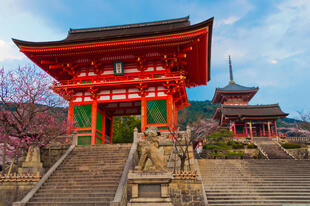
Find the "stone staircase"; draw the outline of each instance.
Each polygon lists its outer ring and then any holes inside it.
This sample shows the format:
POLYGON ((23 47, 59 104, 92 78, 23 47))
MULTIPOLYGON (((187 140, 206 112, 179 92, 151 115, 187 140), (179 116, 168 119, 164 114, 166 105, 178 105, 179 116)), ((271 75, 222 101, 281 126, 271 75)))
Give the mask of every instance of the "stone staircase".
POLYGON ((249 206, 259 206, 266 205, 270 206, 289 205, 310 205, 310 161, 306 160, 222 160, 198 159, 201 176, 203 180, 208 202, 210 206, 226 206, 230 205, 249 206))
POLYGON ((113 200, 125 163, 127 159, 131 144, 124 144, 110 145, 81 146, 76 146, 75 148, 38 191, 30 200, 26 205, 108 205, 113 200))
POLYGON ((268 159, 293 159, 277 142, 272 140, 269 138, 265 138, 259 137, 261 138, 255 138, 254 140, 255 144, 256 144, 263 154, 267 155, 268 159))

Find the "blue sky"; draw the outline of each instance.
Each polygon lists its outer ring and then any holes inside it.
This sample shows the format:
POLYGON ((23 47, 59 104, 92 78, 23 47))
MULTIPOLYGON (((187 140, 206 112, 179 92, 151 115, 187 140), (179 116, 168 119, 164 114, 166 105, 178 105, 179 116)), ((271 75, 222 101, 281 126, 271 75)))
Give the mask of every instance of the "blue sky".
POLYGON ((122 1, 116 0, 111 1, 97 0, 54 0, 50 1, 36 0, 1 0, 0 15, 0 65, 8 69, 13 69, 19 65, 32 64, 24 55, 19 52, 16 46, 12 43, 11 38, 33 41, 46 41, 59 40, 65 38, 69 28, 81 28, 135 23, 183 17, 189 15, 192 24, 202 21, 211 17, 215 17, 212 47, 211 74, 211 80, 207 86, 199 87, 188 90, 189 100, 211 100, 216 87, 224 87, 228 82, 229 77, 228 68, 228 55, 232 55, 232 60, 235 82, 247 86, 258 86, 260 90, 250 104, 266 104, 279 103, 284 111, 290 113, 290 117, 297 117, 297 111, 310 112, 310 106, 310 12, 310 0, 304 0, 224 0, 178 1, 174 0, 168 1, 155 0, 151 1, 143 0, 122 1))

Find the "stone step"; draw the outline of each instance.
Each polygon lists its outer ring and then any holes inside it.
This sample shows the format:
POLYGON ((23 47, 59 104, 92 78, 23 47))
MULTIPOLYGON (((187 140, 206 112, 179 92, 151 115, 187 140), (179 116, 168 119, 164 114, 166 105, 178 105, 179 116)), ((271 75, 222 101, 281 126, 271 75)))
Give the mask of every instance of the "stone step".
MULTIPOLYGON (((237 178, 235 179, 242 178, 257 178, 261 179, 266 177, 267 178, 284 178, 282 177, 289 178, 302 178, 309 179, 310 177, 307 175, 300 175, 295 173, 293 174, 282 174, 277 176, 272 174, 259 174, 255 173, 254 175, 245 174, 243 175, 239 173, 239 175, 229 174, 222 173, 218 172, 218 174, 210 173, 203 173, 204 174, 200 176, 207 177, 207 176, 209 177, 221 179, 219 178, 224 177, 227 179, 232 179, 237 178)), ((307 171, 306 169, 305 171, 307 171)), ((202 173, 202 171, 200 172, 202 173)))
POLYGON ((27 205, 108 205, 113 199, 118 186, 121 175, 130 150, 131 144, 127 144, 125 145, 110 145, 88 146, 77 146, 59 167, 37 192, 27 205))
MULTIPOLYGON (((282 204, 270 203, 258 203, 260 204, 254 203, 239 203, 237 204, 231 204, 229 205, 240 206, 265 206, 263 205, 270 206, 282 206, 282 204)), ((229 206, 226 203, 222 204, 217 204, 211 203, 213 204, 208 204, 208 206, 229 206)), ((304 205, 299 205, 302 206, 304 205)), ((288 204, 287 206, 289 206, 288 204)))
POLYGON ((210 206, 237 205, 243 206, 260 205, 278 205, 278 206, 286 204, 310 204, 310 161, 280 160, 199 160, 199 165, 208 201, 210 206))
MULTIPOLYGON (((122 166, 116 167, 110 167, 108 166, 104 168, 100 167, 94 167, 86 170, 86 168, 84 171, 88 171, 88 172, 93 171, 99 171, 97 170, 101 171, 103 170, 112 172, 116 172, 123 169, 123 167, 122 166)), ((56 169, 56 173, 57 171, 64 172, 79 172, 84 170, 83 169, 73 168, 61 168, 57 170, 56 169)))
POLYGON ((206 191, 206 195, 207 193, 208 197, 221 196, 219 197, 226 196, 249 196, 252 194, 262 196, 308 196, 309 198, 310 194, 306 192, 295 191, 293 192, 269 191, 257 191, 253 190, 253 191, 246 190, 244 191, 206 191))
POLYGON ((296 195, 290 196, 262 196, 258 194, 254 194, 252 195, 244 195, 236 196, 232 195, 228 196, 210 196, 208 197, 208 201, 212 202, 214 200, 219 201, 224 200, 228 200, 233 201, 242 199, 241 200, 241 201, 248 200, 260 200, 264 199, 273 200, 283 200, 281 201, 290 200, 298 200, 303 201, 301 200, 310 201, 310 196, 294 196, 296 195))
POLYGON ((234 185, 243 184, 260 185, 268 185, 272 184, 283 185, 310 185, 310 182, 308 181, 285 181, 287 182, 281 181, 259 181, 261 180, 253 181, 219 181, 215 181, 211 180, 213 181, 205 181, 206 185, 215 185, 213 184, 221 185, 225 185, 229 184, 234 185))
POLYGON ((106 163, 108 164, 92 165, 86 165, 80 166, 82 165, 76 166, 72 166, 70 165, 61 167, 61 168, 58 169, 60 170, 87 170, 88 168, 91 169, 97 169, 108 168, 112 168, 119 169, 125 165, 121 164, 116 164, 106 163))
MULTIPOLYGON (((281 171, 281 168, 273 168, 272 166, 268 167, 249 167, 251 166, 247 167, 245 167, 239 166, 241 167, 237 166, 239 167, 234 166, 228 167, 229 166, 225 167, 220 167, 221 166, 217 167, 204 167, 205 169, 210 170, 218 170, 216 169, 229 170, 236 171, 243 170, 241 171, 252 170, 250 171, 255 170, 253 171, 263 169, 276 170, 281 171)), ((297 167, 292 166, 288 167, 281 167, 284 169, 297 170, 305 168, 306 170, 306 168, 310 168, 309 166, 297 167)), ((277 165, 280 166, 282 165, 277 165)))
POLYGON ((89 171, 85 170, 81 170, 77 173, 71 173, 68 171, 56 170, 54 174, 51 175, 51 177, 63 177, 63 175, 67 175, 71 174, 71 176, 76 177, 98 177, 103 176, 103 177, 107 176, 116 177, 118 176, 123 172, 119 170, 104 169, 106 170, 102 170, 96 171, 98 170, 89 171))
POLYGON ((45 185, 41 188, 40 188, 39 192, 40 192, 42 188, 42 190, 67 190, 71 189, 76 190, 91 189, 92 191, 95 187, 98 190, 105 190, 111 188, 112 191, 112 188, 117 188, 118 184, 106 184, 104 185, 76 185, 72 186, 64 185, 45 185))
POLYGON ((256 178, 258 179, 248 179, 250 180, 242 179, 236 179, 235 181, 232 179, 216 179, 216 178, 208 181, 205 183, 225 183, 223 184, 230 183, 234 183, 238 184, 243 183, 250 183, 250 184, 254 183, 254 184, 258 183, 262 183, 266 184, 271 183, 277 183, 281 184, 290 183, 309 183, 310 185, 310 179, 284 179, 286 180, 280 179, 262 179, 256 178))
POLYGON ((35 195, 34 197, 38 197, 42 198, 49 197, 61 197, 72 198, 76 197, 85 198, 91 197, 89 198, 97 197, 110 198, 114 198, 114 195, 115 191, 110 191, 105 193, 100 191, 100 193, 96 192, 78 193, 64 193, 66 192, 58 193, 46 193, 48 192, 43 193, 41 192, 35 195))
MULTIPOLYGON (((101 153, 96 154, 80 153, 78 154, 72 154, 75 156, 68 157, 68 160, 83 161, 90 161, 90 160, 94 162, 98 161, 111 159, 114 160, 114 159, 117 160, 124 159, 126 158, 126 154, 121 153, 116 155, 117 154, 113 155, 107 156, 107 154, 99 154, 101 153)), ((116 153, 117 153, 117 151, 113 152, 116 153)))
MULTIPOLYGON (((301 173, 294 172, 280 173, 275 172, 273 173, 266 172, 266 173, 259 172, 261 173, 255 172, 254 171, 254 176, 262 177, 263 176, 276 176, 278 173, 278 176, 294 176, 299 175, 297 176, 302 176, 305 174, 301 173)), ((219 172, 219 170, 217 174, 214 174, 215 171, 216 173, 216 169, 213 173, 209 172, 200 171, 204 173, 203 174, 202 176, 211 175, 216 177, 217 176, 224 175, 226 176, 226 174, 224 174, 229 172, 219 172)), ((227 176, 234 176, 238 177, 240 176, 242 171, 238 173, 233 173, 227 174, 227 176)), ((245 173, 244 172, 242 176, 246 176, 248 177, 249 175, 245 173)), ((310 177, 307 175, 305 175, 305 177, 310 177)), ((305 169, 306 171, 309 169, 305 169)))
POLYGON ((98 179, 100 178, 94 179, 96 178, 92 179, 52 179, 48 181, 57 184, 65 184, 78 183, 87 184, 85 183, 93 184, 91 183, 97 184, 98 182, 102 184, 107 183, 118 183, 119 179, 120 178, 114 178, 112 179, 108 178, 104 178, 98 179))
POLYGON ((269 200, 265 199, 265 200, 260 199, 256 200, 255 199, 247 200, 242 200, 238 199, 234 201, 232 200, 215 200, 209 201, 207 202, 211 205, 216 203, 217 204, 235 205, 237 204, 237 205, 246 203, 249 204, 253 203, 258 204, 276 204, 274 203, 281 204, 296 204, 294 205, 301 204, 308 204, 310 203, 310 199, 308 200, 269 200))
POLYGON ((76 176, 69 177, 65 179, 61 178, 61 176, 56 177, 54 176, 49 178, 49 182, 50 180, 57 181, 61 181, 65 182, 72 181, 90 181, 100 181, 111 180, 118 181, 120 177, 120 175, 116 176, 110 176, 104 175, 106 176, 88 176, 90 177, 85 176, 81 177, 81 176, 76 177, 76 176))
POLYGON ((218 187, 215 185, 205 185, 205 188, 208 188, 209 190, 220 189, 233 189, 231 190, 238 188, 247 188, 252 189, 256 188, 261 190, 264 189, 268 189, 275 188, 273 189, 282 188, 288 188, 301 189, 305 188, 310 189, 310 185, 305 186, 303 185, 291 185, 293 186, 287 185, 257 185, 253 186, 249 185, 241 185, 237 187, 234 185, 222 185, 219 187, 218 187))
POLYGON ((300 177, 292 176, 287 176, 286 174, 285 178, 283 177, 282 179, 277 177, 271 176, 251 176, 242 176, 234 178, 235 177, 228 176, 221 178, 220 176, 204 175, 200 177, 206 178, 208 177, 211 182, 211 180, 220 181, 228 181, 232 180, 241 181, 246 180, 244 181, 258 180, 262 180, 260 181, 267 180, 283 180, 283 181, 291 179, 296 180, 300 180, 304 179, 305 180, 309 180, 310 178, 310 177, 306 177, 302 176, 300 177))
POLYGON ((114 197, 110 198, 98 197, 90 197, 82 198, 77 196, 75 197, 36 197, 32 198, 31 202, 44 202, 42 201, 51 202, 69 202, 71 201, 84 203, 93 202, 107 202, 112 201, 114 197))
MULTIPOLYGON (((41 201, 43 202, 30 202, 25 205, 29 206, 27 205, 32 206, 59 206, 57 205, 62 206, 62 205, 69 206, 84 206, 86 205, 85 202, 76 201, 68 202, 64 202, 60 201, 58 202, 52 201, 54 202, 41 201)), ((97 205, 105 206, 109 206, 110 204, 109 200, 108 202, 107 202, 88 201, 86 206, 99 206, 97 205)))
POLYGON ((112 159, 118 159, 125 158, 126 156, 126 152, 121 152, 121 153, 118 151, 113 151, 111 152, 103 153, 97 152, 96 154, 92 153, 84 153, 80 152, 74 153, 71 154, 75 156, 67 157, 71 159, 77 159, 77 161, 79 157, 83 159, 83 160, 87 160, 87 159, 88 156, 85 155, 88 155, 95 158, 91 159, 92 160, 96 160, 96 158, 100 158, 105 159, 111 158, 112 159), (110 154, 110 153, 114 153, 115 154, 110 154))
POLYGON ((118 159, 101 159, 97 161, 88 161, 84 162, 86 161, 75 160, 71 160, 65 165, 78 165, 82 163, 86 165, 94 165, 98 164, 113 163, 120 163, 126 160, 125 158, 122 158, 118 159))
MULTIPOLYGON (((88 174, 75 174, 67 178, 70 179, 77 179, 94 178, 103 178, 107 177, 114 178, 120 178, 121 174, 122 173, 112 173, 104 174, 106 173, 98 174, 86 173, 88 174)), ((63 174, 55 174, 53 175, 48 179, 63 179, 63 174)))
MULTIPOLYGON (((204 167, 205 170, 214 170, 221 169, 225 171, 227 170, 238 171, 245 171, 249 170, 254 171, 263 169, 275 171, 284 171, 280 168, 272 168, 272 166, 268 167, 259 167, 255 168, 248 166, 250 167, 241 167, 243 166, 238 167, 234 166, 228 167, 222 167, 218 166, 220 167, 204 167)), ((282 167, 284 169, 295 170, 299 171, 299 169, 306 169, 310 168, 309 166, 301 167, 296 167, 292 166, 290 167, 282 167)), ((277 165, 279 166, 281 167, 281 165, 277 165)))
POLYGON ((83 182, 63 182, 65 183, 51 181, 44 184, 44 186, 71 186, 73 187, 78 186, 82 186, 89 187, 97 185, 103 185, 101 186, 109 185, 118 184, 118 181, 107 181, 107 180, 104 182, 95 181, 83 182))
POLYGON ((97 186, 86 188, 85 187, 79 188, 74 188, 70 187, 64 188, 59 188, 45 187, 40 188, 40 191, 38 192, 49 193, 55 193, 59 192, 60 193, 64 192, 69 193, 87 193, 91 192, 95 193, 99 191, 102 192, 107 193, 112 191, 116 191, 117 187, 116 185, 112 186, 111 185, 109 186, 97 186))

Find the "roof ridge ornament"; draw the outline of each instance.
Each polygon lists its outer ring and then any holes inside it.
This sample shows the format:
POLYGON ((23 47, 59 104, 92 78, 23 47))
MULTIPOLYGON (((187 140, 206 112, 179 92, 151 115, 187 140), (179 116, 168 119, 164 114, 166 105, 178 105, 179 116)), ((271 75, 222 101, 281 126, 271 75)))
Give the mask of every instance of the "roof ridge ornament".
POLYGON ((229 66, 230 78, 230 82, 228 83, 232 84, 236 84, 235 83, 233 79, 232 67, 231 62, 231 57, 229 54, 229 66))

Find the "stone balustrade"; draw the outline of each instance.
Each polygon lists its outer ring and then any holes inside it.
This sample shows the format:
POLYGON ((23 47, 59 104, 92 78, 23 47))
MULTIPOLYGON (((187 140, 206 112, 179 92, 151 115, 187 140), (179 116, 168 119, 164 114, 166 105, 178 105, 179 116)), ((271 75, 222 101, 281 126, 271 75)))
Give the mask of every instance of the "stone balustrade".
POLYGON ((177 172, 173 173, 173 177, 174 179, 183 180, 198 180, 198 178, 199 176, 197 171, 175 171, 177 172))
POLYGON ((26 173, 18 174, 14 173, 9 175, 1 175, 0 173, 0 182, 38 182, 40 179, 40 175, 38 171, 36 174, 26 173))

